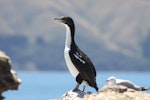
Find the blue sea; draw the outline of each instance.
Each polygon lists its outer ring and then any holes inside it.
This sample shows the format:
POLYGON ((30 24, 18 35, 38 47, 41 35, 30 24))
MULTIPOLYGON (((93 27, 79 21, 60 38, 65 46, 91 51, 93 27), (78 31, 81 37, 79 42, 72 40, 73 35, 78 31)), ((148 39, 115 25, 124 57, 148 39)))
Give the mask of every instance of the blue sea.
MULTIPOLYGON (((75 81, 69 72, 63 72, 59 71, 61 72, 18 72, 18 76, 22 81, 22 82, 18 91, 8 91, 3 93, 3 97, 4 96, 7 98, 4 100, 59 100, 64 93, 68 91, 69 91, 75 87, 76 83, 75 81)), ((138 85, 143 86, 150 87, 150 72, 97 72, 97 83, 99 87, 100 88, 108 83, 105 82, 105 81, 108 77, 113 76, 123 79, 127 79, 137 84, 138 85)), ((96 92, 93 88, 89 87, 87 87, 85 91, 89 91, 96 92)), ((150 93, 150 91, 146 91, 149 93, 150 93)))

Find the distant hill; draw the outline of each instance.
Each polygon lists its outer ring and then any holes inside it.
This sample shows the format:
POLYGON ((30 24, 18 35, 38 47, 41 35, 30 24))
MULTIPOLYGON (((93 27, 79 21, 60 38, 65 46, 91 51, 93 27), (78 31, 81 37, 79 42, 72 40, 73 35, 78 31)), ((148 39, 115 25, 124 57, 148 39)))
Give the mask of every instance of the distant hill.
POLYGON ((64 59, 63 54, 65 38, 65 28, 59 23, 53 20, 54 17, 65 16, 70 16, 74 19, 76 27, 76 35, 75 39, 80 48, 90 57, 94 64, 97 70, 107 70, 136 71, 150 71, 150 22, 150 2, 146 0, 142 0, 122 1, 118 0, 110 1, 112 0, 102 1, 104 0, 94 1, 87 0, 85 1, 77 1, 71 0, 67 1, 61 0, 46 0, 42 1, 40 0, 36 0, 36 2, 33 0, 20 1, 16 0, 8 1, 10 0, 5 0, 0 2, 1 7, 0 12, 0 49, 7 53, 12 59, 13 68, 17 70, 67 70, 64 59))

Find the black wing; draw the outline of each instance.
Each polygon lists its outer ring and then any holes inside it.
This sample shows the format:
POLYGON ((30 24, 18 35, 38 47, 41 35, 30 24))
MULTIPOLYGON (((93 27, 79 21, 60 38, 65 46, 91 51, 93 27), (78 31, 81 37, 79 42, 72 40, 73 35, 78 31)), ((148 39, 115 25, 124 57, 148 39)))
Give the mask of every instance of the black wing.
POLYGON ((79 72, 81 76, 83 79, 84 80, 88 82, 90 84, 88 85, 94 86, 96 83, 96 77, 95 79, 96 75, 96 71, 94 67, 94 66, 91 61, 86 54, 85 54, 75 45, 76 46, 72 47, 71 52, 70 50, 69 54, 73 63, 79 72))

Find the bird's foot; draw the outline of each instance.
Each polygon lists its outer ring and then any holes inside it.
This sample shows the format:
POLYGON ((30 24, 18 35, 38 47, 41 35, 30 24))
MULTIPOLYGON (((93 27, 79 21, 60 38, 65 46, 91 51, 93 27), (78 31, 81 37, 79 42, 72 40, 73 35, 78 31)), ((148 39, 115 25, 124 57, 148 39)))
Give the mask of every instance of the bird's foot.
POLYGON ((72 92, 78 92, 82 90, 76 88, 72 90, 74 91, 72 92))
POLYGON ((81 85, 77 83, 75 89, 74 87, 73 92, 78 92, 82 90, 79 90, 79 85, 81 85))

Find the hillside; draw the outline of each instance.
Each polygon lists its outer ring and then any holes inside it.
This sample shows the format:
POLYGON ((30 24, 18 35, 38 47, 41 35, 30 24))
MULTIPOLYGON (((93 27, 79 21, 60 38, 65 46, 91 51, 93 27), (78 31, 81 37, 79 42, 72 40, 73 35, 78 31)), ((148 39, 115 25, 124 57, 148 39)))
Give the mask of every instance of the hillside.
POLYGON ((11 57, 14 69, 19 70, 66 70, 66 66, 64 60, 63 53, 65 38, 65 28, 59 23, 53 20, 54 17, 65 16, 70 16, 74 19, 76 26, 76 41, 80 48, 90 57, 94 64, 97 70, 119 70, 126 71, 150 71, 150 22, 150 2, 146 0, 126 0, 122 1, 118 0, 111 1, 111 0, 104 1, 104 0, 95 1, 85 0, 79 1, 69 0, 43 0, 45 1, 37 0, 27 0, 23 1, 13 0, 2 0, 0 3, 0 43, 0 50, 4 51, 11 57))

